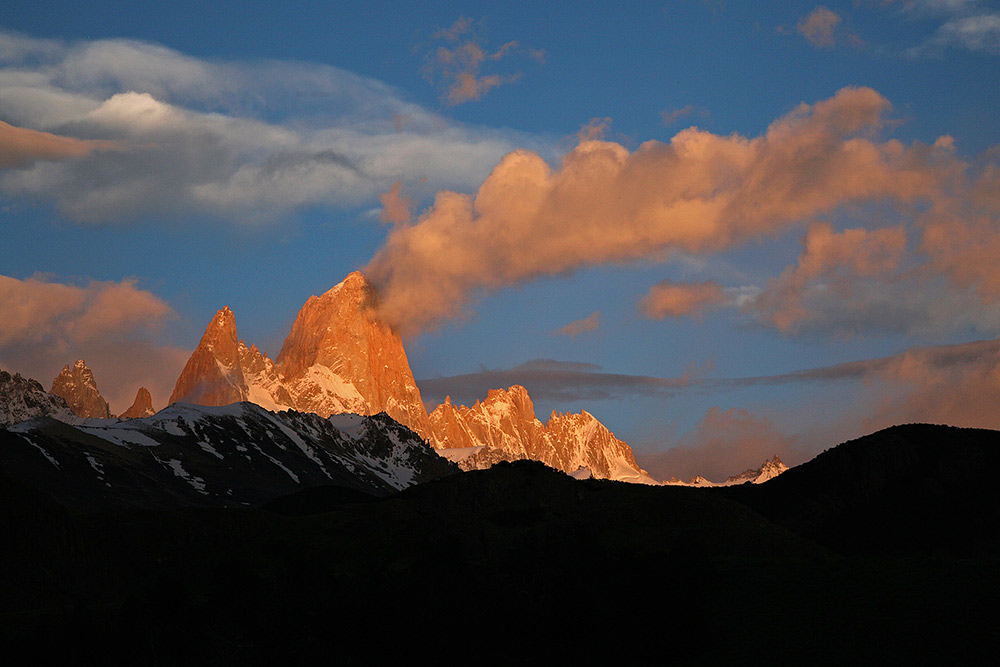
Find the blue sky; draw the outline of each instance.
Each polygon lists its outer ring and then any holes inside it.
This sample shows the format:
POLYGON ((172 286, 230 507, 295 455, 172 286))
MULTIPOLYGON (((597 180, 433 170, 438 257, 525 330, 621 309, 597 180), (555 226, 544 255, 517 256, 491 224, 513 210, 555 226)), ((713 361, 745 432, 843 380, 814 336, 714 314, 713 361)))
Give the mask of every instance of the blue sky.
POLYGON ((274 357, 301 303, 361 267, 384 289, 426 399, 471 402, 502 382, 527 385, 543 422, 552 409, 592 412, 635 448, 656 475, 735 472, 776 451, 796 463, 839 441, 894 422, 920 420, 1000 427, 989 405, 1000 397, 997 347, 1000 305, 996 236, 1000 222, 1000 6, 983 0, 914 0, 910 2, 809 2, 558 3, 442 3, 220 3, 4 3, 0 16, 0 248, 0 365, 49 381, 62 365, 84 356, 116 411, 125 410, 139 383, 150 385, 157 408, 216 308, 232 306, 242 336, 274 357))

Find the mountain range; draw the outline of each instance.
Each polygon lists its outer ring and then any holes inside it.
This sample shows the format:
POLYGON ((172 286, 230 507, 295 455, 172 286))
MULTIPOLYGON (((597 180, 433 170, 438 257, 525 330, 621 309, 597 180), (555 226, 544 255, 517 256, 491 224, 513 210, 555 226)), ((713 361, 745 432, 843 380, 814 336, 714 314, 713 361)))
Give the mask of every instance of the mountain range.
MULTIPOLYGON (((487 468, 497 462, 532 459, 573 475, 646 483, 656 483, 637 462, 631 449, 590 413, 552 413, 545 424, 537 418, 527 389, 518 385, 494 390, 470 407, 453 405, 449 397, 428 414, 408 362, 401 338, 379 318, 377 293, 362 273, 356 271, 322 295, 310 297, 301 308, 275 361, 239 337, 234 313, 226 305, 215 314, 177 380, 169 401, 219 407, 247 400, 271 411, 294 410, 326 417, 337 414, 375 415, 383 412, 427 441, 431 446, 466 470, 487 468)), ((71 368, 68 364, 53 383, 51 392, 65 399, 73 413, 82 417, 111 417, 109 408, 97 389, 92 372, 81 359, 71 368)), ((139 388, 135 404, 120 416, 126 418, 149 416, 154 413, 146 388, 139 388)))

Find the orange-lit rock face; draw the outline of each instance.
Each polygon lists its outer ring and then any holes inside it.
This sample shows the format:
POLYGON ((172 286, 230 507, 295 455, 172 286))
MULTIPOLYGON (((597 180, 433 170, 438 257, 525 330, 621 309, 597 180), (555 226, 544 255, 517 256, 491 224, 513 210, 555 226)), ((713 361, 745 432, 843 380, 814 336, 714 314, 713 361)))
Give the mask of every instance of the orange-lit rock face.
POLYGON ((446 449, 481 448, 458 463, 465 469, 484 468, 503 460, 533 459, 569 473, 585 467, 597 478, 638 478, 644 475, 628 445, 614 437, 607 428, 587 412, 563 415, 554 412, 545 426, 536 418, 533 404, 525 387, 516 385, 507 390, 491 390, 485 401, 476 403, 471 407, 462 406, 456 409, 448 399, 430 414, 431 444, 437 448, 446 449))
POLYGON ((75 416, 90 418, 111 418, 108 402, 101 396, 92 372, 83 360, 78 360, 72 368, 67 364, 53 382, 50 392, 63 398, 75 416))
POLYGON ((427 417, 400 338, 396 333, 377 316, 377 298, 371 285, 360 272, 353 272, 342 282, 319 297, 311 296, 299 313, 277 359, 277 368, 295 397, 296 409, 313 412, 326 416, 334 412, 348 411, 371 414, 383 411, 426 437, 427 417), (341 391, 339 396, 326 389, 335 389, 338 382, 347 383, 355 391, 341 391), (346 409, 338 409, 337 401, 346 409))
POLYGON ((155 410, 153 409, 151 395, 147 388, 140 387, 133 403, 126 411, 118 417, 122 419, 131 419, 147 417, 155 414, 155 410))
POLYGON ((375 316, 375 292, 362 274, 356 272, 320 297, 312 296, 301 309, 275 363, 254 346, 248 347, 238 339, 234 316, 227 307, 218 312, 184 370, 171 397, 171 402, 182 401, 208 405, 222 405, 245 400, 257 403, 269 409, 292 409, 324 416, 346 412, 368 415, 384 412, 426 437, 428 430, 426 413, 399 337, 375 316))
POLYGON ((238 339, 234 317, 227 307, 218 312, 181 375, 171 399, 210 405, 223 405, 238 401, 251 401, 271 410, 291 408, 326 416, 347 412, 368 415, 383 412, 412 429, 436 448, 455 449, 480 448, 460 464, 468 469, 486 467, 500 460, 534 459, 570 473, 587 467, 595 476, 609 478, 639 478, 644 476, 629 448, 589 414, 554 415, 545 426, 535 416, 532 400, 523 386, 491 391, 482 403, 456 409, 448 400, 428 416, 412 374, 401 339, 379 316, 376 292, 366 278, 357 271, 323 295, 310 297, 300 310, 276 362, 238 339))
POLYGON ((235 317, 227 305, 217 313, 207 328, 198 346, 186 364, 169 399, 170 404, 180 401, 204 405, 225 405, 247 399, 247 387, 241 367, 235 317))

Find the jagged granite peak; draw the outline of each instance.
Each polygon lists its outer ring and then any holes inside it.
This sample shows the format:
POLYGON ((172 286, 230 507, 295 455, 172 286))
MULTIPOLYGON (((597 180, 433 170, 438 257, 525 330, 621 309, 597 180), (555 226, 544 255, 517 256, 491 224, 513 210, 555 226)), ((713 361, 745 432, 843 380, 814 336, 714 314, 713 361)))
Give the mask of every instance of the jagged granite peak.
POLYGON ((67 364, 53 381, 49 392, 64 399, 72 412, 77 416, 87 418, 111 418, 109 405, 99 392, 93 373, 84 360, 80 359, 71 367, 67 364))
POLYGON ((343 413, 371 415, 383 412, 408 428, 470 469, 488 467, 498 461, 535 459, 572 474, 583 467, 596 477, 654 482, 637 464, 630 449, 590 414, 554 415, 545 426, 536 418, 529 392, 520 385, 490 391, 483 401, 456 409, 449 398, 428 416, 399 335, 379 317, 377 292, 361 272, 354 272, 321 296, 311 296, 300 310, 275 362, 237 338, 235 319, 227 307, 219 311, 183 372, 170 402, 180 400, 203 405, 224 405, 245 399, 271 410, 292 409, 325 417, 343 413))
POLYGON ((582 469, 593 477, 655 483, 639 466, 629 446, 618 439, 590 413, 564 414, 554 412, 545 426, 536 417, 530 396, 523 386, 515 385, 506 390, 498 389, 489 391, 485 400, 476 402, 471 408, 463 405, 456 409, 449 398, 430 414, 431 444, 457 462, 465 470, 486 468, 500 461, 533 459, 570 474, 578 475, 582 469))
POLYGON ((66 402, 62 397, 46 392, 39 382, 31 378, 25 378, 18 373, 12 374, 6 371, 0 370, 0 427, 5 427, 31 419, 48 416, 58 419, 70 418, 72 413, 66 402))
POLYGON ((295 409, 314 412, 322 416, 346 411, 368 414, 383 412, 425 437, 428 432, 427 416, 400 337, 378 314, 378 300, 374 288, 361 272, 354 272, 322 295, 310 297, 301 308, 276 360, 277 369, 295 400, 295 409))
POLYGON ((120 419, 132 419, 148 417, 156 413, 153 408, 151 396, 149 390, 145 387, 140 387, 137 392, 134 402, 128 409, 119 416, 120 419))
POLYGON ((780 475, 790 468, 782 462, 776 453, 771 459, 765 460, 759 468, 752 468, 736 475, 729 476, 725 482, 715 483, 700 475, 696 475, 685 482, 681 481, 674 477, 664 483, 665 485, 682 486, 716 487, 735 486, 747 483, 761 484, 780 475))
POLYGON ((740 484, 748 482, 755 484, 760 484, 774 478, 788 470, 788 466, 781 461, 776 453, 771 459, 765 461, 759 468, 753 469, 748 469, 742 473, 735 475, 729 477, 725 484, 728 485, 740 484))
POLYGON ((180 401, 203 405, 225 405, 246 399, 248 388, 241 368, 238 338, 235 317, 230 308, 226 306, 217 312, 207 327, 197 347, 190 357, 177 381, 169 400, 171 404, 180 401))

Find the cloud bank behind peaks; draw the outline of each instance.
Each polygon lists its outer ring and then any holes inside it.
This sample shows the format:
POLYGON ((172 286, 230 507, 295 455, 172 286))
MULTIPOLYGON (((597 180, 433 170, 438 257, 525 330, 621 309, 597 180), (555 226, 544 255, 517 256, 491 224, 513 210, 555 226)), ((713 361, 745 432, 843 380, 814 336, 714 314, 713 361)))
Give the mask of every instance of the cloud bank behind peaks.
POLYGON ((665 257, 672 249, 692 253, 718 252, 755 238, 777 234, 795 224, 852 203, 886 199, 903 205, 930 196, 943 178, 926 145, 876 140, 891 104, 871 88, 849 87, 814 105, 804 104, 776 120, 761 137, 722 136, 690 127, 666 143, 649 140, 632 153, 619 143, 584 139, 553 169, 538 154, 521 148, 506 155, 472 196, 443 190, 415 223, 396 227, 365 269, 382 293, 384 316, 406 334, 415 334, 464 313, 473 294, 592 265, 665 257))

